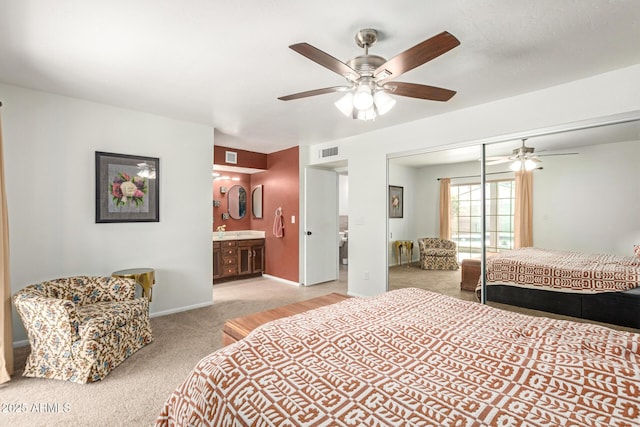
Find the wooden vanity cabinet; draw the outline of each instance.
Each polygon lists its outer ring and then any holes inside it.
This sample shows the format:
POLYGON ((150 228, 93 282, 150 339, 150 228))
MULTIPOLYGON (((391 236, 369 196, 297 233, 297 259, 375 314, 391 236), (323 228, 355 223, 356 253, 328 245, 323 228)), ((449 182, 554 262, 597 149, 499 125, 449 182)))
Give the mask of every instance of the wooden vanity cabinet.
POLYGON ((221 251, 222 269, 221 276, 222 278, 235 276, 237 273, 237 241, 221 241, 221 251))
POLYGON ((213 280, 220 279, 222 272, 222 259, 221 242, 213 242, 213 280))
POLYGON ((253 239, 249 240, 238 240, 238 275, 249 275, 264 272, 264 239, 253 239))
POLYGON ((264 239, 245 239, 243 240, 231 240, 217 241, 213 243, 213 284, 224 281, 233 280, 254 276, 261 275, 264 271, 265 248, 264 239))

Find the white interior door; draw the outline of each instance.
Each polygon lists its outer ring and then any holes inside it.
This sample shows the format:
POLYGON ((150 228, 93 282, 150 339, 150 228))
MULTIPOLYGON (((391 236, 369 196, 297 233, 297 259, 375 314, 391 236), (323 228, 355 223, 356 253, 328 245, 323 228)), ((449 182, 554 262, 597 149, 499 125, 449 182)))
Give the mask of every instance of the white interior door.
POLYGON ((338 279, 338 179, 337 172, 310 168, 305 168, 304 226, 304 285, 308 286, 338 279))

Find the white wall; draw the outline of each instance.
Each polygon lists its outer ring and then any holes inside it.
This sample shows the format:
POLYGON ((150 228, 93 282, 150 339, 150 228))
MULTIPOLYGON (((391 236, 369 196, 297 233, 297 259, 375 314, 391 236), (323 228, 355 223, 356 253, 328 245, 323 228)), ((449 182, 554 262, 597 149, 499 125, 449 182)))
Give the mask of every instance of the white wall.
MULTIPOLYGON (((423 188, 418 176, 419 169, 390 163, 388 168, 389 180, 389 185, 403 187, 403 218, 389 218, 389 231, 388 262, 390 266, 397 264, 397 257, 395 245, 395 241, 414 241, 414 249, 412 253, 412 261, 419 259, 419 250, 417 244, 417 238, 424 236, 419 236, 417 230, 417 223, 421 218, 417 207, 419 202, 419 189, 423 188)), ((407 254, 403 252, 401 263, 407 262, 407 254)))
MULTIPOLYGON (((348 284, 350 295, 375 295, 387 290, 387 220, 386 216, 387 188, 386 170, 388 154, 414 151, 430 147, 468 145, 478 141, 496 139, 500 136, 516 134, 569 123, 640 110, 640 65, 633 66, 554 87, 413 122, 311 147, 310 152, 316 153, 323 148, 338 145, 340 155, 325 161, 347 160, 349 165, 350 188, 349 241, 350 255, 348 284)), ((309 158, 310 163, 323 163, 315 158, 309 158)))
MULTIPOLYGON (((0 84, 6 185, 10 233, 10 263, 12 292, 41 280, 73 275, 109 275, 115 270, 137 267, 152 267, 157 271, 150 312, 157 314, 210 304, 212 296, 211 195, 211 167, 213 155, 213 128, 89 102, 0 84), (134 154, 159 158, 160 223, 95 224, 95 151, 134 154)), ((27 338, 14 313, 14 341, 27 338)))
POLYGON ((628 256, 633 256, 633 244, 640 244, 640 140, 631 142, 607 144, 577 148, 578 155, 570 156, 544 157, 543 170, 535 172, 533 187, 534 246, 538 247, 594 253, 611 253, 628 256))

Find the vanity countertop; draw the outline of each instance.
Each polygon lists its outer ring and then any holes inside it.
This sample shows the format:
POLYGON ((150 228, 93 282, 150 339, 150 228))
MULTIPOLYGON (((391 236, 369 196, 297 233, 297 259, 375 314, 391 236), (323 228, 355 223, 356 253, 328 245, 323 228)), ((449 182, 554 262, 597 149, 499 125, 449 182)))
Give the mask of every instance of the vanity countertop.
POLYGON ((212 239, 214 241, 237 240, 256 239, 265 238, 265 231, 249 230, 240 230, 238 231, 226 231, 221 233, 217 232, 213 232, 212 239))

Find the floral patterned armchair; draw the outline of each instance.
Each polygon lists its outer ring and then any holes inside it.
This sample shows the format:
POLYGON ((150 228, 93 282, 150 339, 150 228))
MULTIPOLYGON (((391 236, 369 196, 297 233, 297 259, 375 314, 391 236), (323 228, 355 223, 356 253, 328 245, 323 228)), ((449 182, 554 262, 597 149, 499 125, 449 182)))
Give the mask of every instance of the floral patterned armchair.
POLYGON ((101 380, 112 370, 129 356, 153 340, 148 313, 149 303, 146 298, 136 298, 134 293, 135 283, 132 279, 109 277, 76 276, 48 281, 27 286, 14 295, 13 300, 18 313, 26 329, 31 347, 23 375, 31 377, 51 378, 83 383, 101 380))
POLYGON ((457 247, 455 242, 448 240, 437 238, 422 238, 418 240, 420 255, 420 265, 422 269, 433 270, 457 270, 459 267, 457 260, 457 247))

